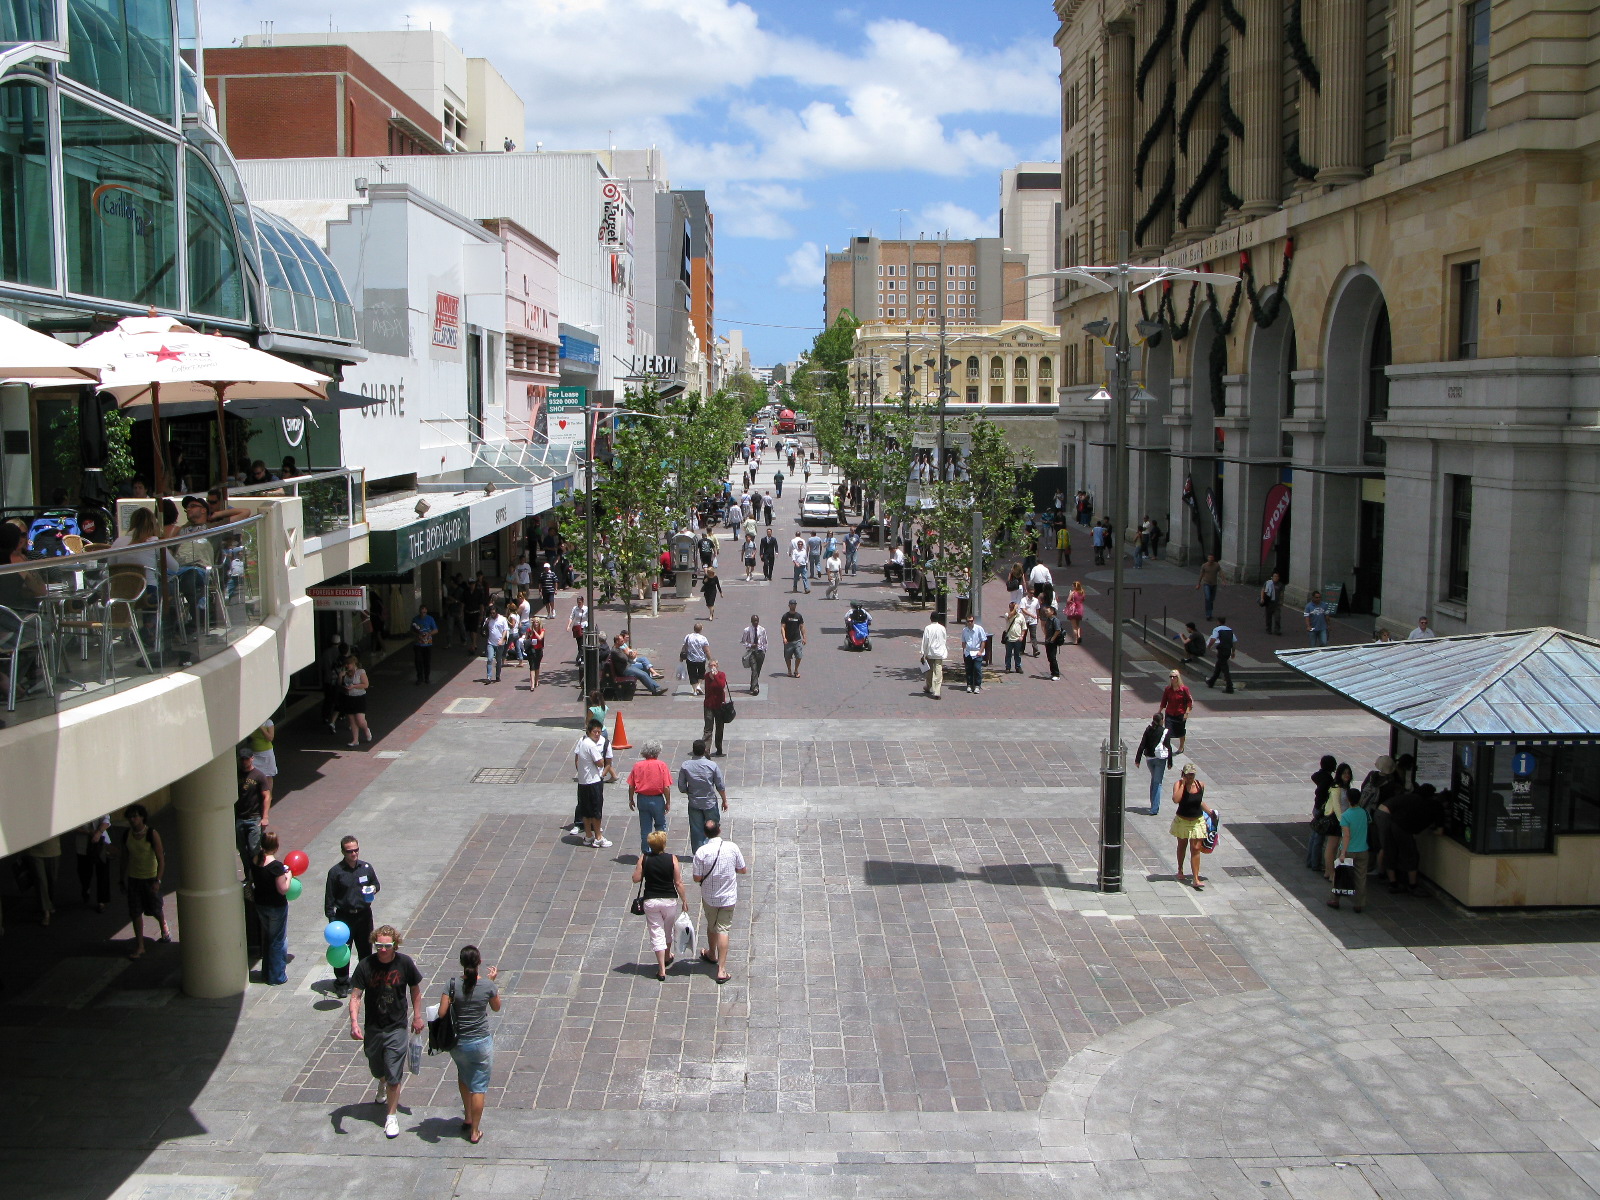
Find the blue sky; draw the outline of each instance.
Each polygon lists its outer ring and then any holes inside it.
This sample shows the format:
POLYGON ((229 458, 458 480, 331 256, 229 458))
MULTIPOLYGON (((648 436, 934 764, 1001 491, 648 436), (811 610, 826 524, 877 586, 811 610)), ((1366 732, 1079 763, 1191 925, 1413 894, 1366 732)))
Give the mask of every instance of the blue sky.
MULTIPOLYGON (((528 104, 528 141, 554 148, 661 146, 674 187, 707 189, 716 214, 717 332, 742 327, 757 363, 784 361, 808 346, 822 312, 822 251, 870 231, 886 237, 948 228, 953 236, 994 234, 1000 169, 1021 160, 1059 157, 1056 27, 1049 0, 992 0, 987 5, 936 0, 834 6, 791 0, 459 0, 412 0, 402 7, 365 0, 344 0, 331 19, 344 30, 433 26, 446 31, 469 54, 489 57, 528 104)), ((279 33, 328 28, 328 0, 202 0, 207 43, 224 44, 272 18, 279 33)))

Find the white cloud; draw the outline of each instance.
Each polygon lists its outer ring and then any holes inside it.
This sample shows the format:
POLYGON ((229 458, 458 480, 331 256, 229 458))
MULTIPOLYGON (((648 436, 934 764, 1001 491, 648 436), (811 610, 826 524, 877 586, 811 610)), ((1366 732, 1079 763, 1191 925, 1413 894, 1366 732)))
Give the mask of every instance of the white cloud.
POLYGON ((965 239, 998 236, 998 220, 996 215, 983 216, 969 209, 951 202, 942 202, 925 207, 912 222, 918 230, 925 230, 931 233, 945 231, 952 239, 965 239))
POLYGON ((818 245, 813 242, 804 242, 786 257, 787 269, 777 282, 782 286, 798 290, 811 291, 821 286, 825 277, 824 256, 818 245))
POLYGON ((805 195, 797 189, 780 184, 732 181, 708 187, 708 194, 718 225, 718 232, 734 236, 781 239, 793 236, 794 230, 781 213, 810 207, 805 195))

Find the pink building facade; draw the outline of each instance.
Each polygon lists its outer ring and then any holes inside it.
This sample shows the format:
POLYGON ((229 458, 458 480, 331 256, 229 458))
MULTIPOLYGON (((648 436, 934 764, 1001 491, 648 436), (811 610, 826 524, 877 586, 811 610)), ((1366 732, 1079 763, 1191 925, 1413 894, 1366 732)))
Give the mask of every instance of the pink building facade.
POLYGON ((510 441, 542 443, 546 441, 547 390, 559 383, 558 254, 554 249, 509 218, 493 218, 481 222, 501 239, 505 247, 506 275, 506 435, 510 441))

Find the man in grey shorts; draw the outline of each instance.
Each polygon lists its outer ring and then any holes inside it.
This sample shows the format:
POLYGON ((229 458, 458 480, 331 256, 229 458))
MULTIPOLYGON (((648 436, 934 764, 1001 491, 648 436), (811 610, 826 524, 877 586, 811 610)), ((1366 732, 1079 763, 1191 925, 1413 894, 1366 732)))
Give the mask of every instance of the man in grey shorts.
POLYGON ((420 1034, 425 1028, 420 972, 410 956, 399 953, 400 936, 392 925, 384 925, 372 932, 372 956, 361 961, 352 976, 349 1009, 351 1038, 363 1042, 371 1074, 380 1082, 376 1103, 386 1103, 385 1137, 392 1139, 399 1135, 397 1113, 408 1053, 409 1031, 420 1034), (363 998, 367 999, 364 1026, 362 1020, 363 998))
POLYGON ((732 918, 738 890, 737 876, 748 873, 746 864, 738 845, 721 837, 719 821, 708 819, 703 823, 707 839, 694 853, 693 878, 702 887, 702 913, 706 942, 700 958, 716 966, 716 983, 723 984, 730 978, 726 965, 732 918))
POLYGON ((790 677, 798 677, 806 639, 803 616, 798 613, 797 601, 791 600, 788 604, 788 611, 780 619, 785 667, 790 677))

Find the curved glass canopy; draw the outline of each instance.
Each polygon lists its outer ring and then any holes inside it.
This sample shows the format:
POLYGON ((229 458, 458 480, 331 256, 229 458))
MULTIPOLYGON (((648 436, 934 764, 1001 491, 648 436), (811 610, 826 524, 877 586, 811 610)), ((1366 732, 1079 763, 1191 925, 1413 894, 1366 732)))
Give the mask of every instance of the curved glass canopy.
POLYGON ((351 302, 335 267, 315 242, 284 218, 258 208, 252 208, 268 302, 265 323, 275 329, 354 340, 355 324, 351 302))

